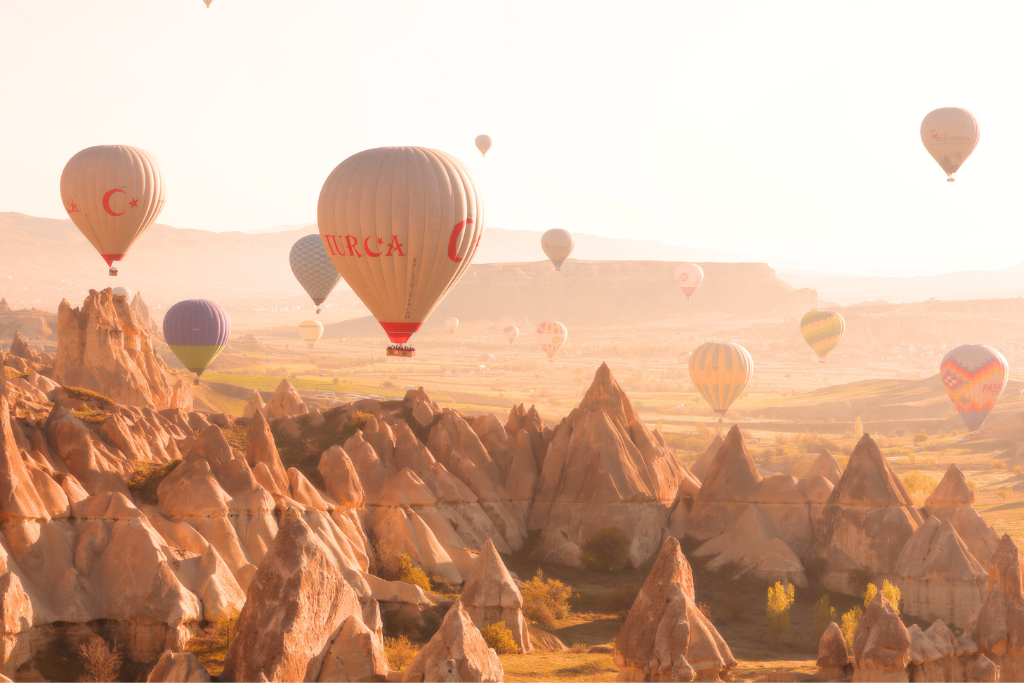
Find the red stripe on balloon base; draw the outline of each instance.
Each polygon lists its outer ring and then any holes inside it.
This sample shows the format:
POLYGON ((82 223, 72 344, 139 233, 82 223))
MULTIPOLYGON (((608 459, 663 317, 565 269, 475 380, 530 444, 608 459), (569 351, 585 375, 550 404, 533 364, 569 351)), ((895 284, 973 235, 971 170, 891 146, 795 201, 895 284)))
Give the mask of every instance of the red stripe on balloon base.
POLYGON ((106 262, 108 266, 112 266, 114 261, 123 260, 124 254, 100 254, 101 256, 106 262))
POLYGON ((387 322, 382 322, 379 322, 392 342, 398 344, 403 344, 407 342, 411 336, 421 328, 422 322, 409 323, 387 322))

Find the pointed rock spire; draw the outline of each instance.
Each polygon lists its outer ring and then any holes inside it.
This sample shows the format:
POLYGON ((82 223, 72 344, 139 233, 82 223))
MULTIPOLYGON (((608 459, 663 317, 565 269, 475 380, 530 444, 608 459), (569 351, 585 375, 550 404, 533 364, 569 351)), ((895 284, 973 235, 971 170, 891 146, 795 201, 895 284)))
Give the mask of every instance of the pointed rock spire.
POLYGON ((973 505, 976 496, 968 484, 964 475, 955 463, 951 463, 935 490, 928 497, 925 502, 925 506, 948 505, 973 505))
POLYGON ((507 625, 522 653, 529 653, 532 649, 528 627, 522 613, 523 600, 520 592, 497 551, 491 539, 487 539, 482 550, 475 561, 461 593, 461 600, 467 612, 477 626, 481 628, 501 620, 507 625))
POLYGON ((703 482, 710 468, 712 462, 721 448, 723 441, 720 435, 716 434, 712 442, 698 459, 690 470, 699 481, 703 482))
POLYGON ((914 509, 917 523, 921 521, 911 497, 891 466, 881 453, 877 445, 866 433, 856 445, 845 470, 839 482, 835 487, 829 501, 849 506, 866 505, 877 507, 905 507, 914 509))
POLYGON ((723 533, 738 517, 747 504, 748 498, 762 478, 747 449, 739 427, 734 425, 728 433, 718 453, 713 460, 692 508, 687 521, 687 535, 700 540, 707 540, 723 533))
POLYGON ((257 412, 252 418, 246 435, 246 460, 250 467, 254 469, 261 463, 267 467, 280 494, 285 495, 289 492, 289 482, 287 474, 280 457, 269 425, 261 412, 257 412))
POLYGON ((819 455, 809 469, 801 478, 809 478, 813 476, 822 476, 829 480, 833 485, 837 484, 842 476, 842 470, 833 456, 827 448, 823 448, 819 455))

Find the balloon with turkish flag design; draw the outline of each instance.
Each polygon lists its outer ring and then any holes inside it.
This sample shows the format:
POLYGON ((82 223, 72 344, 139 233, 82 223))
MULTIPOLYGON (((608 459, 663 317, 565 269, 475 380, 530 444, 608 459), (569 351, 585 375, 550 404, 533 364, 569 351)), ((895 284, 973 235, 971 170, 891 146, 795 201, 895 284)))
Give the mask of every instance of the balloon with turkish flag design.
POLYGON ((484 227, 484 208, 481 194, 464 163, 443 152, 420 147, 386 147, 362 151, 346 159, 333 170, 321 189, 317 210, 318 226, 324 245, 338 271, 396 344, 407 342, 466 271, 475 255, 484 227))

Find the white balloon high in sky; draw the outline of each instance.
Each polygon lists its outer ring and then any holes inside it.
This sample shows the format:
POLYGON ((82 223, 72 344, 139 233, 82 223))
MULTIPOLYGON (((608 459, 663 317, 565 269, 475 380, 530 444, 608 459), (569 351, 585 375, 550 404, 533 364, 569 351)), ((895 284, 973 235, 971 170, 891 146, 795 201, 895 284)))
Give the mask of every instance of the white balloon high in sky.
POLYGON ((382 147, 359 152, 338 165, 323 184, 317 208, 318 228, 332 262, 345 280, 380 323, 393 343, 400 344, 407 342, 470 265, 484 230, 484 208, 481 196, 466 166, 445 152, 418 147, 382 147))

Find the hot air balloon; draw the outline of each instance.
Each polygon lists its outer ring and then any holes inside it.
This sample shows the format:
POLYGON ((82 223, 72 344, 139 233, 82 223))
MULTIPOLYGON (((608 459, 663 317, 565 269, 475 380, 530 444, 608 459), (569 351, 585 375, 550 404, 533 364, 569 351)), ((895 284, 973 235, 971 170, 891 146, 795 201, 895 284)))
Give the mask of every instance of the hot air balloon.
POLYGON ((112 288, 112 294, 125 297, 126 300, 130 302, 132 297, 132 293, 130 289, 125 287, 120 286, 112 288))
POLYGON ((573 250, 574 246, 574 240, 572 234, 566 230, 557 228, 546 231, 542 236, 542 249, 554 265, 556 270, 559 271, 562 264, 569 256, 573 250))
POLYGON ((504 328, 504 335, 506 339, 510 344, 514 342, 519 335, 519 328, 511 325, 504 328))
POLYGON ((478 135, 475 139, 475 145, 480 152, 484 157, 492 145, 492 141, 490 135, 478 135))
POLYGON ((482 363, 492 362, 496 360, 496 357, 491 353, 484 353, 479 357, 479 361, 482 363))
POLYGON ((685 263, 677 267, 675 271, 674 276, 680 288, 685 294, 688 300, 693 293, 699 288, 704 278, 704 273, 702 269, 699 265, 691 263, 685 263))
POLYGON ((189 371, 196 373, 195 383, 198 384, 201 375, 228 343, 231 330, 231 322, 227 311, 217 303, 201 299, 180 301, 170 307, 164 317, 162 326, 165 339, 175 355, 189 371))
POLYGON ((974 150, 979 140, 980 130, 975 117, 967 109, 948 107, 934 110, 925 117, 921 125, 921 139, 926 149, 947 174, 947 182, 954 182, 953 176, 974 150))
POLYGON ((968 429, 974 432, 980 428, 995 405, 1006 385, 1009 377, 1008 363, 1000 352, 988 346, 980 345, 962 345, 948 352, 940 362, 940 375, 943 386, 968 429))
POLYGON ((160 166, 153 156, 141 149, 118 145, 103 145, 84 149, 73 156, 64 167, 60 182, 60 192, 63 204, 70 218, 108 264, 110 276, 118 275, 113 263, 122 259, 135 241, 155 220, 164 206, 166 186, 160 166))
POLYGON ((445 328, 450 334, 454 332, 457 328, 459 324, 459 320, 454 317, 447 317, 444 322, 445 328))
POLYGON ((552 361, 554 357, 566 343, 568 334, 567 329, 562 323, 554 321, 547 321, 541 323, 536 330, 540 347, 546 354, 549 358, 552 361))
POLYGON ((293 274, 316 305, 316 314, 321 312, 320 306, 327 298, 339 280, 341 276, 333 264, 320 236, 315 234, 303 236, 290 249, 289 260, 293 274))
POLYGON ((323 334, 324 329, 322 324, 318 321, 312 320, 306 320, 299 324, 299 333, 301 338, 308 344, 309 348, 313 348, 323 334))
POLYGON ((845 321, 839 313, 827 310, 813 310, 806 313, 802 318, 800 324, 800 330, 803 337, 808 344, 819 357, 821 363, 825 363, 827 354, 837 346, 843 336, 845 328, 845 321))
POLYGON ((213 0, 203 0, 207 8, 209 9, 211 4, 213 0))
POLYGON ((678 359, 679 364, 688 364, 692 354, 688 351, 684 351, 679 354, 678 359))
POLYGON ((726 412, 745 389, 752 375, 753 365, 752 358, 745 348, 737 344, 729 342, 711 342, 699 346, 693 353, 689 361, 689 371, 692 382, 713 410, 724 416, 726 412))
POLYGON ((444 152, 418 147, 392 147, 364 150, 343 161, 328 177, 320 194, 317 211, 319 229, 334 266, 384 328, 393 344, 405 344, 469 267, 484 229, 484 208, 481 196, 464 164, 444 152))

